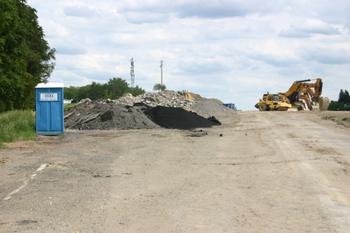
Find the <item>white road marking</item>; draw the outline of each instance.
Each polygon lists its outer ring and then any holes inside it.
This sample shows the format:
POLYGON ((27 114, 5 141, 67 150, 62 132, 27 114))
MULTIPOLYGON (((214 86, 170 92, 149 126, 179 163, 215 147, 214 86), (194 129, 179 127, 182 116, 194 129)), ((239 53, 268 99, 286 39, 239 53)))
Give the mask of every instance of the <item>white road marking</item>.
MULTIPOLYGON (((3 197, 3 201, 9 200, 13 194, 14 194, 18 192, 22 189, 27 185, 29 180, 24 180, 23 184, 24 182, 24 184, 15 190, 13 191, 4 198, 3 197)), ((41 165, 37 170, 36 168, 36 172, 40 171, 47 167, 47 164, 41 164, 41 165)), ((38 174, 36 173, 35 173, 31 175, 31 179, 32 179, 38 174)))

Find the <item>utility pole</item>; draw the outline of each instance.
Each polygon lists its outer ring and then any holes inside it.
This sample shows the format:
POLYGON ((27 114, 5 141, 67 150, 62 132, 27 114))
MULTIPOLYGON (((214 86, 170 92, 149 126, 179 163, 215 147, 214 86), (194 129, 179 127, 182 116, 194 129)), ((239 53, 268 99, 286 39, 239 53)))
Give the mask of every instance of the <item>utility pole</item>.
POLYGON ((160 61, 161 75, 161 83, 163 86, 163 60, 160 61))
POLYGON ((135 76, 134 71, 134 61, 132 57, 130 61, 131 63, 130 73, 131 77, 131 93, 133 89, 135 76))

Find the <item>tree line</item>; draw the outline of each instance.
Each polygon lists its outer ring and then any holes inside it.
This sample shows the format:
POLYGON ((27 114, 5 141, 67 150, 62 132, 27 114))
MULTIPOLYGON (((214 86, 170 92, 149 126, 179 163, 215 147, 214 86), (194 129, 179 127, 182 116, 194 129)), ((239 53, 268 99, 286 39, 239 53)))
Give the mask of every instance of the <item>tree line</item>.
POLYGON ((117 99, 126 93, 130 93, 135 96, 145 93, 145 90, 138 86, 131 88, 125 80, 121 78, 114 78, 110 79, 107 83, 103 83, 93 82, 85 86, 78 87, 76 86, 64 87, 64 100, 70 100, 74 103, 78 102, 83 99, 88 98, 92 100, 103 99, 117 99))
POLYGON ((39 83, 46 83, 54 68, 55 64, 52 60, 55 60, 55 49, 51 49, 45 39, 43 30, 38 23, 37 11, 33 8, 27 5, 26 0, 0 0, 0 112, 18 109, 32 109, 35 103, 35 86, 39 83))
POLYGON ((338 101, 334 101, 332 100, 329 106, 328 110, 335 111, 350 111, 350 99, 349 92, 346 90, 341 89, 339 95, 338 101))

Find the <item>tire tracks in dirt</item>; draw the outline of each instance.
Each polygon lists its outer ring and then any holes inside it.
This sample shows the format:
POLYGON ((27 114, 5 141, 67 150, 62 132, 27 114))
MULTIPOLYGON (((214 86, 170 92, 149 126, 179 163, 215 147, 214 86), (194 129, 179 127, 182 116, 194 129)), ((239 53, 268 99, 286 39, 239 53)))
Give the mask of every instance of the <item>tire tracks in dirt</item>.
MULTIPOLYGON (((298 160, 298 165, 308 181, 310 186, 314 191, 321 205, 328 217, 330 221, 336 228, 340 232, 346 232, 350 227, 350 206, 349 195, 347 191, 349 187, 345 182, 337 182, 339 178, 335 177, 328 172, 329 167, 329 163, 334 163, 336 161, 343 161, 346 154, 338 152, 339 148, 337 144, 341 142, 342 148, 345 144, 344 139, 348 138, 348 133, 343 130, 335 134, 326 127, 303 118, 294 117, 290 122, 289 128, 293 128, 293 140, 290 139, 290 133, 286 133, 286 126, 281 126, 277 124, 271 124, 271 114, 259 114, 258 116, 265 125, 268 125, 272 132, 271 136, 279 147, 283 157, 287 158, 292 156, 298 160), (309 158, 318 158, 318 162, 309 158), (336 138, 337 143, 331 143, 336 138), (332 140, 330 142, 326 140, 328 138, 332 140), (338 135, 342 133, 345 135, 338 135), (326 161, 328 163, 322 163, 326 161)), ((276 121, 281 120, 280 116, 276 114, 276 121)), ((350 147, 342 149, 349 151, 350 147)), ((315 115, 313 117, 319 117, 315 115)))

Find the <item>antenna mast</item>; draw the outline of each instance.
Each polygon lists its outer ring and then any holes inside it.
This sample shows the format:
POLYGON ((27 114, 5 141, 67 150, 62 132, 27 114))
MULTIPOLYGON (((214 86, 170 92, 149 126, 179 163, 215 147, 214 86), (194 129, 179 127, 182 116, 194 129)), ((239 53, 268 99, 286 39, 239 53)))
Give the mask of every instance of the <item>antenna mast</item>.
POLYGON ((131 77, 131 92, 132 92, 134 85, 135 74, 134 71, 134 61, 132 57, 130 61, 131 63, 130 73, 131 77))
POLYGON ((161 83, 163 86, 163 60, 160 61, 161 75, 161 83))

